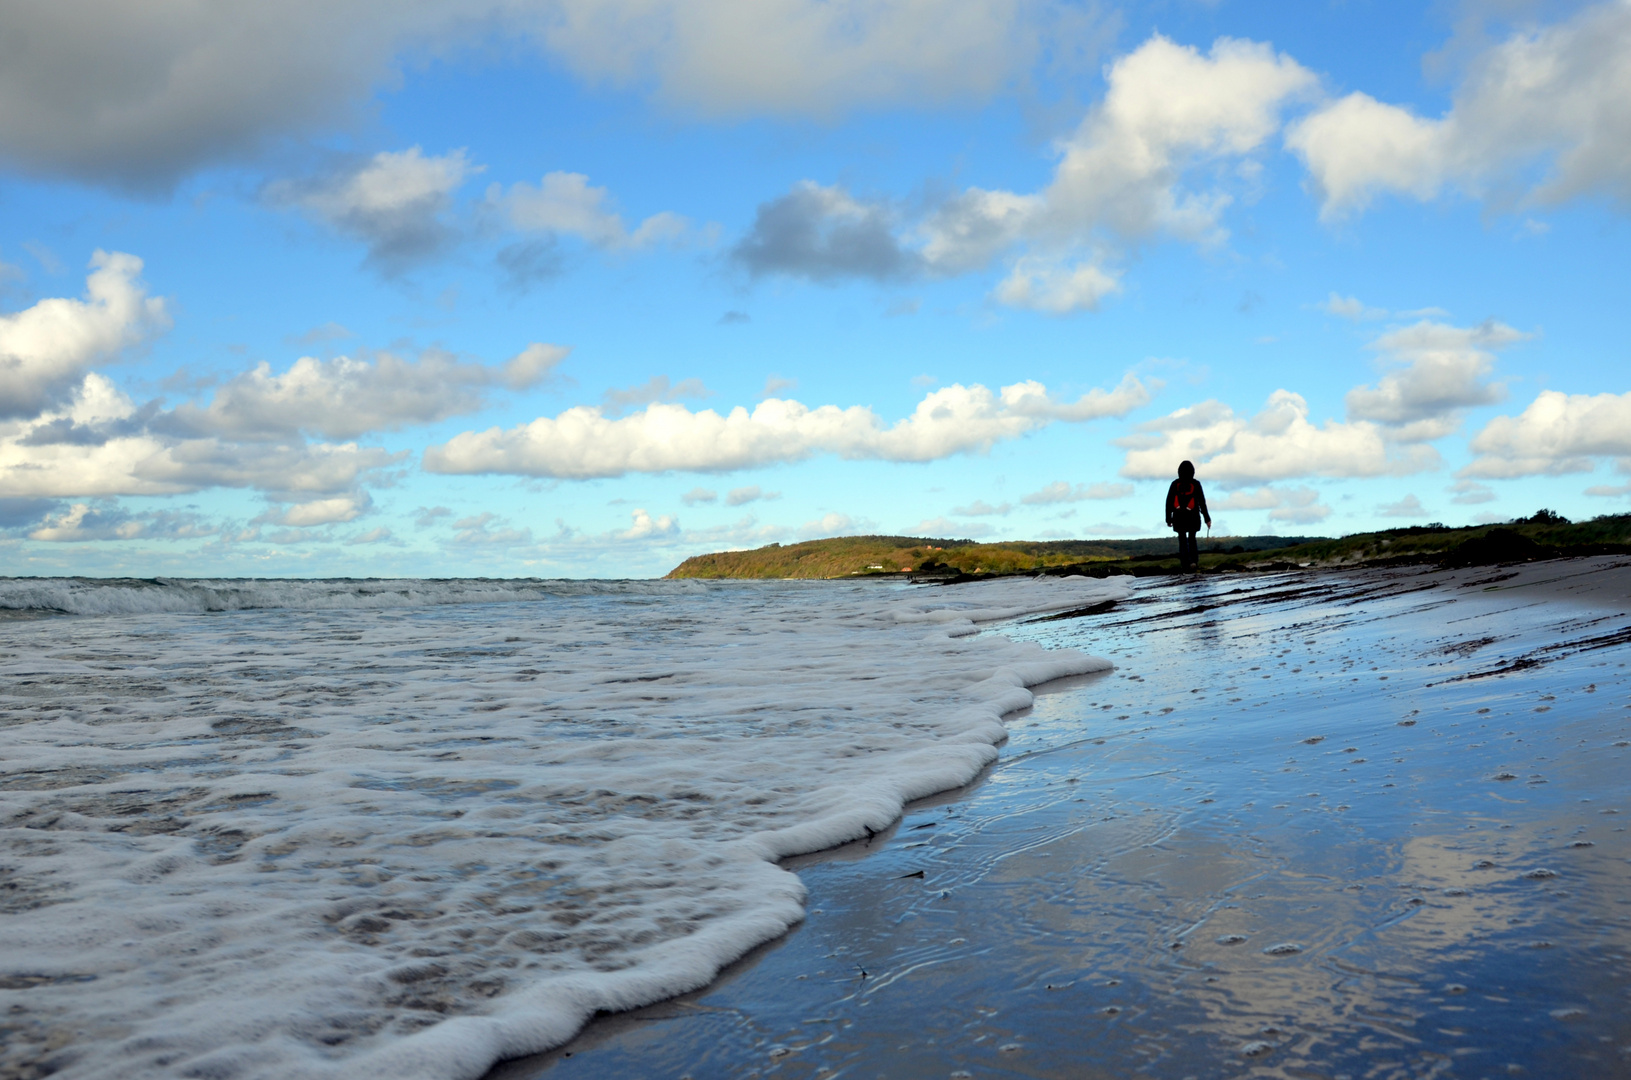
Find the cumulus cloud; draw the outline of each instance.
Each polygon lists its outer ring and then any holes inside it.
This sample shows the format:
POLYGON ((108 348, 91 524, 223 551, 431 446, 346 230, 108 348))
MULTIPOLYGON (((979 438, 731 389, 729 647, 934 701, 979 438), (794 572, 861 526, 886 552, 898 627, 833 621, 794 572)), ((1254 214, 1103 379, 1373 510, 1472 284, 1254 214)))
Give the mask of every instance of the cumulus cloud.
POLYGON ((1586 8, 1564 23, 1518 33, 1476 57, 1447 114, 1433 120, 1357 91, 1325 106, 1290 127, 1286 144, 1303 158, 1323 198, 1322 214, 1328 218, 1363 209, 1377 193, 1390 192, 1428 200, 1452 185, 1477 196, 1504 184, 1526 189, 1530 202, 1554 203, 1595 190, 1631 204, 1631 69, 1623 60, 1631 51, 1631 5, 1615 0, 1586 8))
POLYGON ((1332 315, 1355 321, 1385 318, 1389 314, 1385 309, 1375 308, 1364 304, 1354 296, 1343 297, 1333 290, 1326 301, 1319 306, 1323 310, 1332 315))
POLYGON ((617 416, 631 408, 657 403, 669 403, 686 399, 697 400, 714 396, 714 392, 710 390, 698 378, 686 378, 675 384, 665 374, 653 377, 644 384, 623 389, 610 389, 604 394, 601 412, 609 416, 617 416))
POLYGON ((1006 306, 1035 310, 1055 315, 1097 310, 1102 299, 1120 289, 1119 274, 1107 271, 1091 263, 1071 264, 1040 257, 1028 256, 1017 260, 1008 276, 996 288, 994 296, 1006 306))
POLYGON ((1394 366, 1375 387, 1356 387, 1345 396, 1349 416, 1399 428, 1395 437, 1410 441, 1421 441, 1446 435, 1460 425, 1459 409, 1498 402, 1505 394, 1504 386, 1485 382, 1495 359, 1490 351, 1525 339, 1530 336, 1493 320, 1468 329, 1425 321, 1384 334, 1371 344, 1394 366))
POLYGON ((1369 421, 1340 422, 1329 420, 1320 426, 1310 422, 1307 402, 1301 395, 1282 389, 1271 394, 1263 410, 1250 417, 1238 415, 1229 407, 1216 401, 1203 402, 1142 425, 1137 433, 1116 441, 1128 451, 1120 474, 1137 480, 1173 477, 1178 461, 1194 460, 1202 477, 1229 485, 1247 485, 1308 476, 1361 477, 1408 474, 1436 468, 1442 460, 1430 446, 1393 444, 1381 426, 1369 421))
POLYGON ((547 7, 540 29, 545 43, 569 68, 585 78, 654 89, 659 97, 685 109, 725 116, 784 114, 826 117, 859 105, 920 104, 991 95, 1031 63, 1058 26, 1060 14, 1030 0, 879 0, 869 3, 830 3, 819 0, 766 0, 751 4, 701 0, 562 0, 547 7))
POLYGON ((486 193, 487 204, 518 230, 576 237, 597 247, 612 249, 644 247, 684 237, 689 227, 685 218, 667 211, 650 216, 631 231, 624 222, 606 188, 590 186, 585 174, 557 171, 546 174, 537 186, 521 182, 512 185, 506 192, 500 184, 491 184, 486 193))
POLYGON ((912 531, 917 535, 926 537, 968 539, 991 535, 995 531, 992 527, 977 523, 961 523, 942 516, 937 518, 921 520, 912 531))
POLYGON ((1356 387, 1346 395, 1347 420, 1312 424, 1305 398, 1287 389, 1276 390, 1262 411, 1248 419, 1218 401, 1203 402, 1142 425, 1136 433, 1116 441, 1128 451, 1121 475, 1137 478, 1170 477, 1179 460, 1194 460, 1206 476, 1230 485, 1249 485, 1306 476, 1357 477, 1410 474, 1438 467, 1443 462, 1435 449, 1424 444, 1459 429, 1464 409, 1497 401, 1504 395, 1504 386, 1487 381, 1494 362, 1492 351, 1530 336, 1493 320, 1468 329, 1425 320, 1384 334, 1371 343, 1388 369, 1376 385, 1356 387))
POLYGON ((171 325, 163 299, 149 297, 141 280, 142 260, 132 255, 99 251, 92 258, 84 299, 47 298, 20 312, 0 316, 0 420, 33 417, 67 399, 94 362, 117 359, 119 353, 171 325))
POLYGON ((1228 510, 1269 511, 1270 520, 1298 524, 1311 524, 1325 519, 1333 511, 1330 507, 1319 502, 1319 492, 1309 487, 1282 488, 1264 486, 1252 491, 1237 491, 1212 503, 1212 509, 1220 511, 1228 510))
POLYGON ((1587 395, 1545 390, 1518 416, 1496 416, 1469 443, 1477 458, 1457 475, 1464 477, 1499 478, 1592 471, 1599 457, 1631 458, 1631 393, 1587 395))
POLYGON ((824 187, 807 181, 797 184, 788 194, 759 206, 751 230, 733 248, 730 257, 754 276, 780 274, 825 283, 855 277, 888 280, 909 276, 920 269, 919 258, 896 237, 894 216, 887 204, 858 201, 840 187, 824 187))
POLYGON ((673 537, 678 535, 680 530, 677 517, 669 515, 653 516, 644 509, 636 509, 631 513, 632 523, 630 528, 617 534, 618 538, 626 541, 673 537))
POLYGON ((255 519, 255 523, 280 525, 300 528, 343 523, 354 520, 371 508, 371 499, 366 492, 357 492, 328 498, 311 500, 293 505, 274 507, 255 519))
POLYGON ((1414 494, 1407 494, 1400 500, 1379 506, 1377 511, 1383 516, 1409 518, 1419 518, 1427 516, 1427 510, 1414 494))
POLYGON ((784 378, 775 374, 770 374, 766 379, 763 389, 759 395, 761 399, 779 396, 784 392, 796 390, 799 384, 797 378, 784 378))
MULTIPOLYGON (((1046 250, 1081 245, 1103 231, 1127 241, 1162 232, 1202 242, 1222 239, 1219 216, 1233 197, 1217 177, 1259 150, 1278 129, 1284 106, 1313 88, 1314 75, 1264 44, 1223 37, 1206 54, 1157 35, 1109 66, 1105 98, 1060 145, 1061 160, 1048 187, 1035 195, 973 188, 949 201, 925 223, 924 256, 933 267, 955 270, 980 266, 1021 240, 1030 240, 1046 250), (1184 177, 1205 168, 1213 186, 1195 191, 1183 187, 1184 177)), ((1087 296, 1090 275, 1076 283, 1075 290, 1087 296)), ((1022 299, 1032 296, 1015 285, 1010 294, 1022 299)), ((1101 280, 1096 297, 1108 292, 1101 280)))
POLYGON ((889 202, 859 200, 847 191, 806 181, 760 209, 753 227, 732 253, 752 274, 787 274, 825 283, 847 278, 898 280, 920 274, 951 275, 978 270, 1012 254, 1008 273, 991 294, 1001 304, 1057 315, 1093 310, 1120 289, 1119 272, 1110 265, 1114 246, 1161 233, 1210 244, 1226 236, 1218 220, 1233 198, 1227 176, 1252 170, 1252 158, 1278 129, 1283 108, 1314 85, 1312 73, 1263 44, 1222 38, 1206 54, 1157 35, 1110 66, 1106 96, 1058 147, 1061 159, 1047 188, 1030 193, 970 188, 946 200, 909 229, 889 202), (1185 187, 1186 177, 1206 176, 1200 188, 1185 187))
POLYGON ((272 203, 297 206, 333 228, 362 241, 368 248, 368 262, 389 273, 399 272, 416 262, 439 254, 456 240, 456 231, 446 218, 455 191, 471 176, 484 168, 470 163, 461 149, 439 157, 425 156, 419 146, 404 151, 377 153, 368 161, 321 179, 305 181, 279 181, 267 186, 266 196, 272 203))
POLYGON ((750 411, 740 406, 723 415, 710 410, 694 412, 680 404, 654 403, 628 417, 612 418, 596 407, 581 406, 513 428, 463 433, 424 452, 424 468, 438 473, 504 473, 577 479, 673 471, 719 472, 800 460, 826 452, 852 459, 931 461, 958 453, 984 451, 998 441, 1015 438, 1054 421, 1081 421, 1124 414, 1150 400, 1150 389, 1130 374, 1113 391, 1095 390, 1074 401, 1058 401, 1038 382, 1015 383, 995 393, 983 386, 955 385, 928 393, 911 415, 888 426, 869 407, 824 405, 813 409, 793 400, 767 399, 750 411))
POLYGON ((28 170, 147 190, 162 189, 201 165, 240 159, 284 134, 326 130, 353 119, 375 85, 390 76, 394 51, 409 37, 458 33, 457 16, 470 6, 457 0, 404 5, 375 0, 296 0, 265 6, 161 0, 135 5, 119 0, 91 0, 74 4, 8 4, 0 7, 0 40, 29 43, 0 66, 0 155, 28 170))
POLYGON ((780 492, 765 492, 757 485, 753 485, 731 489, 727 495, 726 502, 727 506, 735 507, 758 501, 768 501, 780 498, 780 492))
POLYGON ((953 508, 950 513, 954 515, 966 517, 1005 516, 1013 509, 1012 505, 1006 502, 995 506, 987 503, 982 500, 977 500, 966 506, 953 508))
POLYGON ((1133 493, 1134 485, 1099 482, 1088 485, 1080 484, 1073 486, 1063 481, 1056 481, 1035 492, 1022 496, 1021 503, 1029 505, 1046 505, 1075 502, 1091 499, 1098 500, 1122 498, 1133 493))
POLYGON ((536 342, 500 366, 466 362, 439 350, 427 350, 415 361, 382 352, 370 359, 303 357, 277 376, 265 362, 221 385, 206 406, 183 404, 152 425, 156 428, 188 436, 215 436, 244 440, 276 440, 303 431, 331 439, 350 439, 369 432, 433 422, 479 409, 485 402, 484 391, 496 385, 520 390, 547 380, 571 350, 536 342))
POLYGON ((530 529, 517 529, 504 525, 504 519, 490 511, 456 520, 452 525, 456 531, 451 541, 454 545, 508 547, 531 543, 532 534, 530 529))
POLYGON ((170 0, 85 0, 74 4, 30 3, 0 5, 0 41, 28 43, 0 67, 0 156, 27 170, 149 190, 163 189, 199 167, 246 158, 288 135, 321 134, 356 123, 380 86, 396 81, 399 55, 442 55, 495 33, 540 47, 585 80, 634 87, 676 107, 714 115, 830 115, 858 106, 927 104, 962 98, 984 99, 1030 67, 1051 43, 1093 39, 1088 16, 1028 0, 881 0, 867 4, 774 0, 746 5, 728 0, 431 0, 407 4, 375 0, 296 0, 260 5, 170 0))
POLYGON ((1448 489, 1452 494, 1451 502, 1461 505, 1475 505, 1493 501, 1497 498, 1496 493, 1486 485, 1470 480, 1459 480, 1448 489))
POLYGON ((400 460, 402 455, 350 443, 313 445, 298 437, 250 443, 219 438, 178 436, 152 405, 140 409, 104 376, 94 372, 85 375, 68 404, 40 415, 35 422, 0 425, 0 497, 81 497, 179 494, 211 487, 255 488, 285 502, 304 502, 316 495, 354 491, 362 476, 400 460), (72 434, 66 438, 36 438, 41 430, 72 434))
POLYGON ((143 539, 195 539, 216 535, 218 527, 206 523, 196 514, 183 511, 158 511, 132 513, 110 502, 77 503, 62 512, 47 516, 41 524, 27 533, 28 539, 49 542, 115 541, 143 539))

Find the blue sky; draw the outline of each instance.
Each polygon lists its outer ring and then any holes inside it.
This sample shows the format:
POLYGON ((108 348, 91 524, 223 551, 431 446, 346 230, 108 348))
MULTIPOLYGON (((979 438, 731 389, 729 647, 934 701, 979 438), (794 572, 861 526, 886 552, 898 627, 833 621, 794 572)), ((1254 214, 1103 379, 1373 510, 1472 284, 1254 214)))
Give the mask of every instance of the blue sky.
POLYGON ((697 552, 862 532, 996 539, 1155 536, 1167 478, 1186 456, 1207 484, 1218 532, 1332 535, 1394 525, 1499 521, 1547 507, 1576 518, 1625 511, 1631 492, 1625 213, 1631 205, 1631 3, 1048 3, 1041 0, 331 0, 270 5, 81 0, 1 12, 0 114, 0 569, 12 574, 650 576, 697 552))

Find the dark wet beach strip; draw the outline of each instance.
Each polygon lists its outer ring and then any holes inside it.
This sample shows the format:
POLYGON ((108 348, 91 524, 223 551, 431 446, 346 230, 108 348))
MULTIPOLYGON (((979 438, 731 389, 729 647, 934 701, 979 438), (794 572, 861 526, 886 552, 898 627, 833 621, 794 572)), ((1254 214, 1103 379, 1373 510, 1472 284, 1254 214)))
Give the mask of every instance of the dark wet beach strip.
POLYGON ((1438 574, 1414 570, 1142 583, 1136 600, 1072 619, 1037 620, 1006 632, 1113 657, 1119 670, 1053 687, 1011 725, 1002 761, 974 786, 913 807, 890 835, 794 862, 811 892, 808 922, 698 994, 598 1022, 560 1051, 496 1068, 491 1080, 536 1076, 1065 1077, 1613 1076, 1631 1074, 1631 784, 1631 640, 1626 568, 1608 559, 1438 574), (1601 584, 1596 605, 1568 600, 1570 581, 1601 584))

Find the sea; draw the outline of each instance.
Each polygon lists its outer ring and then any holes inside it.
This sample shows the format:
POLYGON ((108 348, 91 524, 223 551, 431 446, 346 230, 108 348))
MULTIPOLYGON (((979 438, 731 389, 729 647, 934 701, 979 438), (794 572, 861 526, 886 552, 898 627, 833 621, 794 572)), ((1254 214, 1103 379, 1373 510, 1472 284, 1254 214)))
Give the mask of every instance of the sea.
POLYGON ((1006 716, 1031 704, 1030 686, 1111 667, 1105 659, 1005 637, 1004 624, 1127 598, 1125 583, 1081 578, 1011 578, 946 588, 889 582, 58 579, 0 578, 0 1075, 76 1078, 478 1078, 493 1062, 559 1045, 596 1012, 628 1009, 706 985, 728 963, 804 918, 805 886, 780 861, 887 830, 909 801, 966 783, 996 758, 1006 716))

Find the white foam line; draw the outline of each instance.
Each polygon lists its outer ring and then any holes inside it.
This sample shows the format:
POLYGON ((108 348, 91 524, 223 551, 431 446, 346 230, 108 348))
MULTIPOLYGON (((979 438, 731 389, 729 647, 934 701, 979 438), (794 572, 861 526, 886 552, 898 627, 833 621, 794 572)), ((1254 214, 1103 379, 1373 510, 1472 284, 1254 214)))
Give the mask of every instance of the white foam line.
MULTIPOLYGON (((1086 579, 1015 579, 936 589, 746 584, 555 591, 532 603, 441 604, 406 612, 327 603, 314 583, 301 583, 303 609, 0 623, 0 862, 19 911, 0 921, 0 973, 24 989, 0 990, 14 1032, 0 1051, 0 1071, 26 1060, 71 1080, 159 1078, 476 1078, 497 1060, 558 1046, 597 1011, 628 1009, 706 985, 722 967, 803 918, 804 886, 777 861, 887 829, 909 801, 965 784, 997 756, 1005 715, 1032 703, 1029 685, 1110 668, 1106 660, 973 631, 992 621, 1126 597, 1124 584, 1086 579), (50 1031, 81 1033, 53 1051, 50 1031)), ((490 583, 433 583, 445 598, 490 583)), ((327 583, 334 596, 354 595, 353 583, 327 583)))

